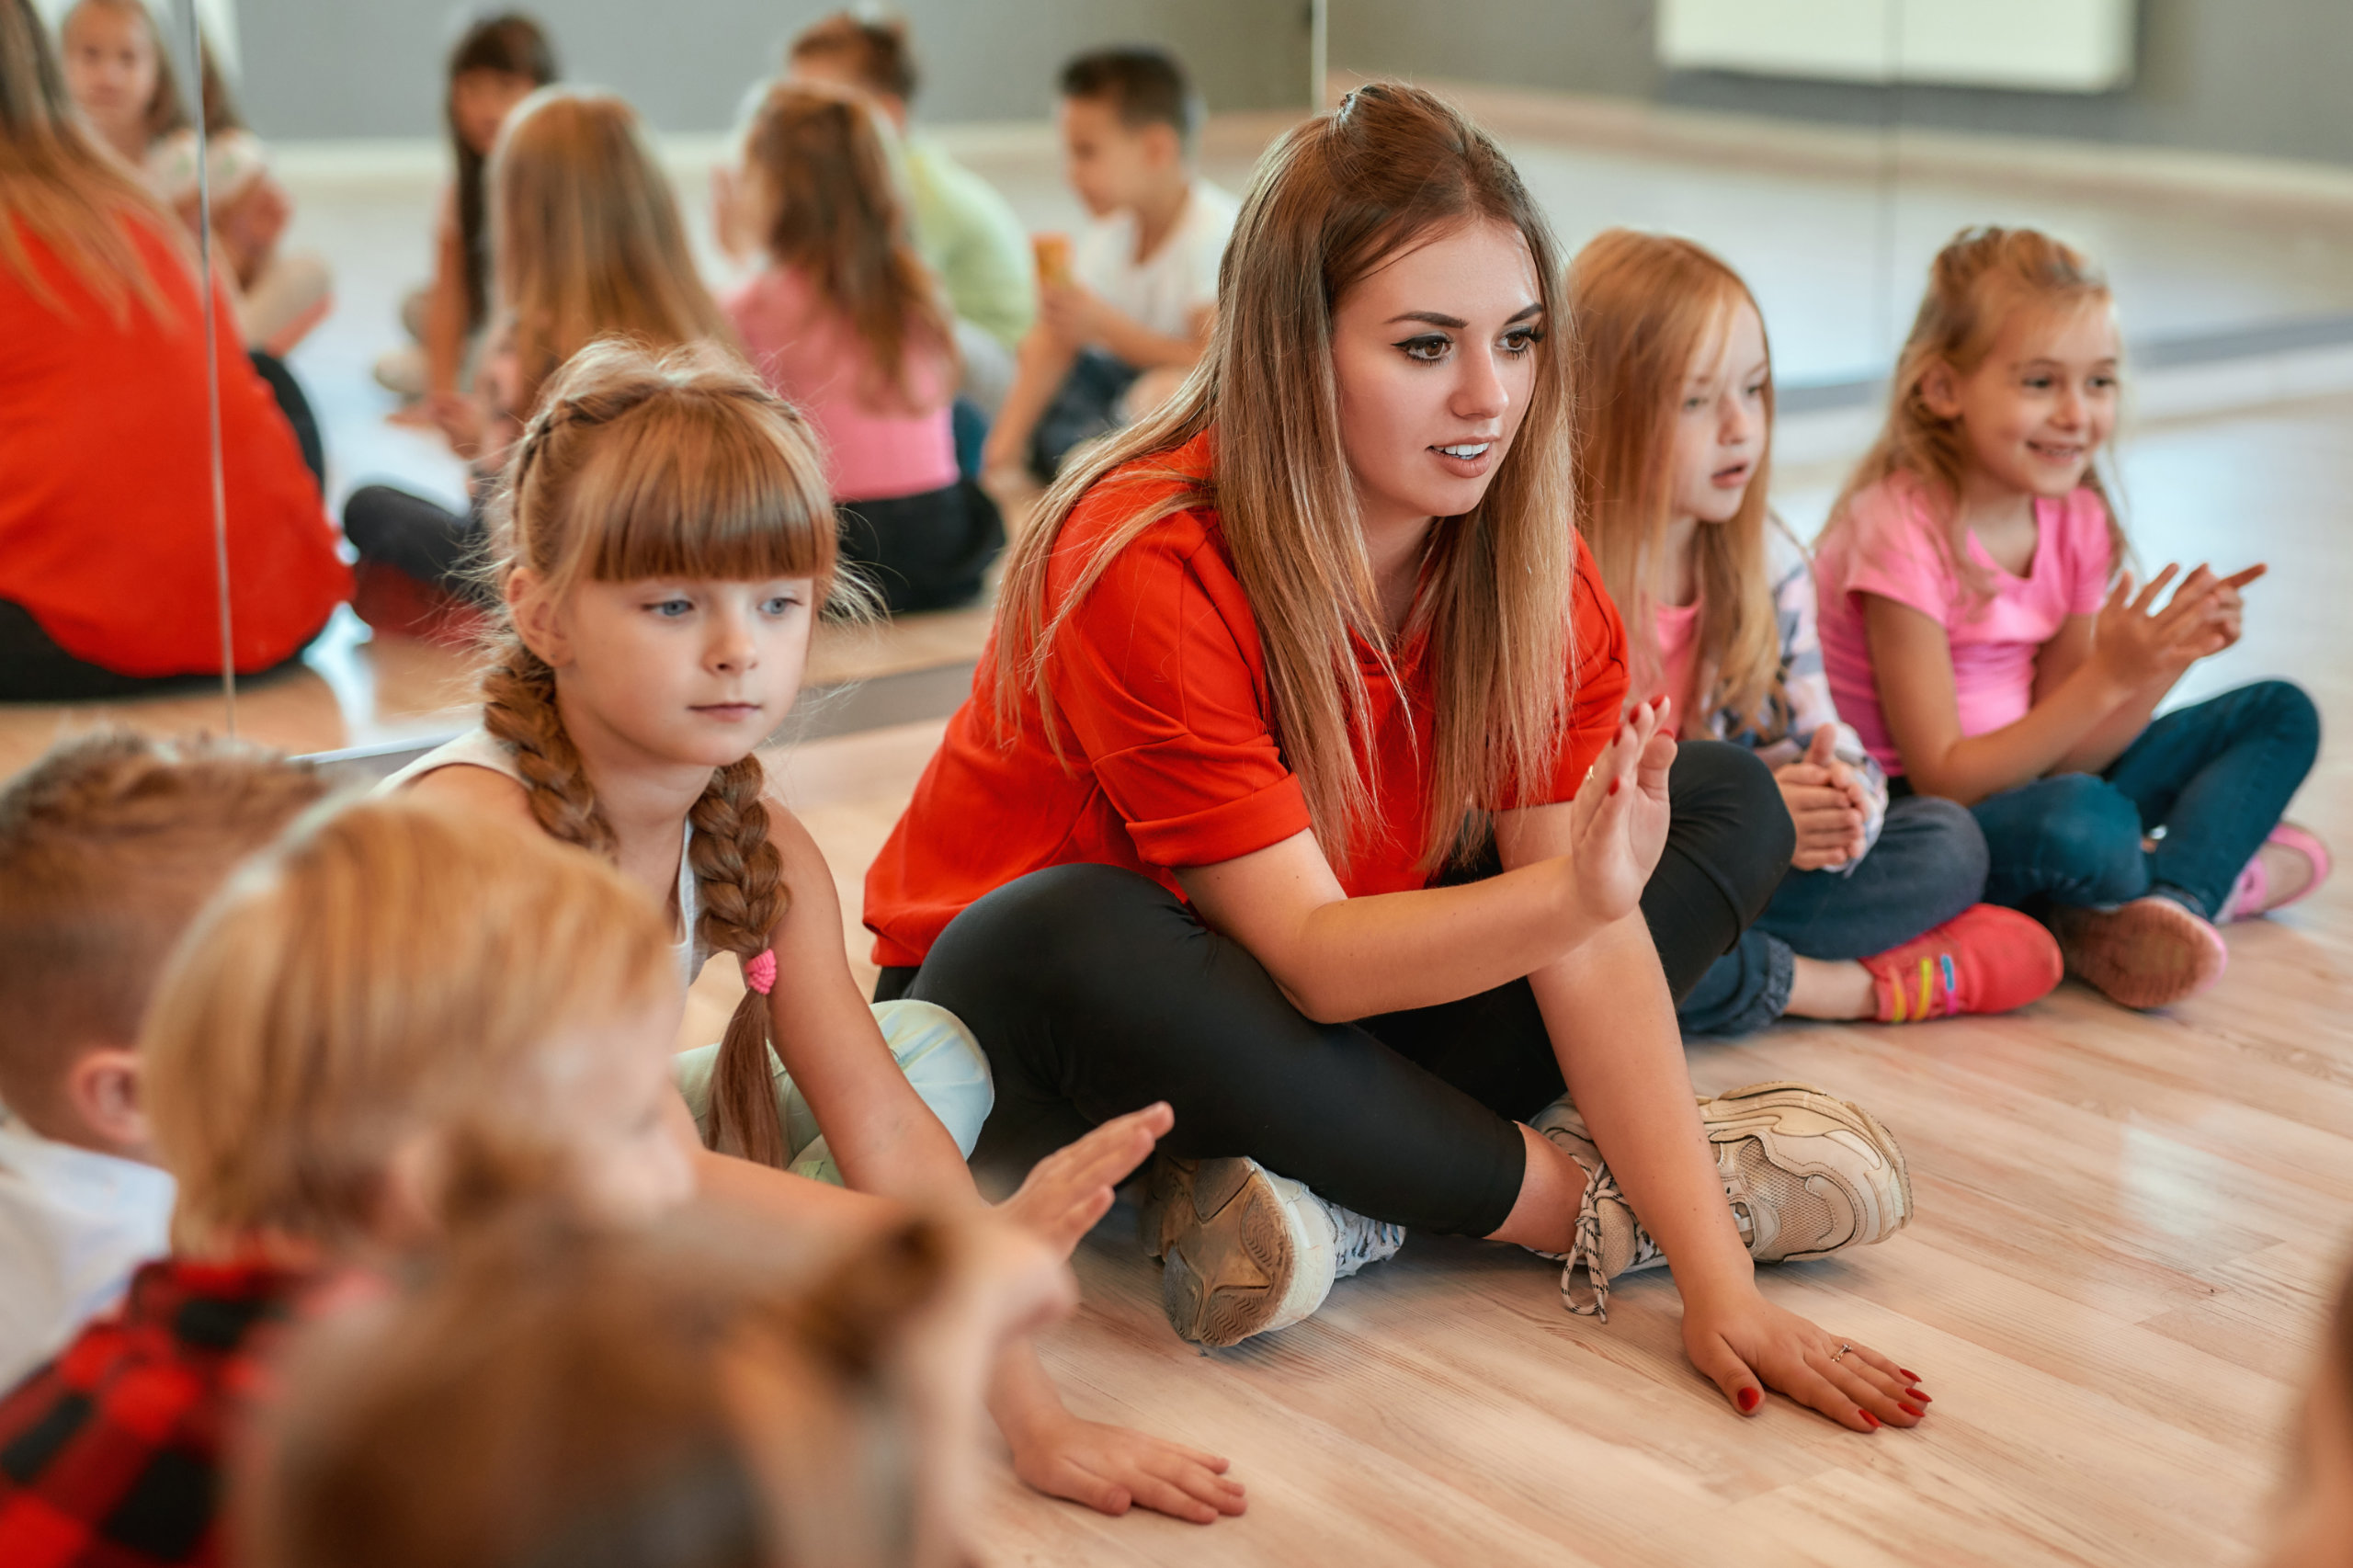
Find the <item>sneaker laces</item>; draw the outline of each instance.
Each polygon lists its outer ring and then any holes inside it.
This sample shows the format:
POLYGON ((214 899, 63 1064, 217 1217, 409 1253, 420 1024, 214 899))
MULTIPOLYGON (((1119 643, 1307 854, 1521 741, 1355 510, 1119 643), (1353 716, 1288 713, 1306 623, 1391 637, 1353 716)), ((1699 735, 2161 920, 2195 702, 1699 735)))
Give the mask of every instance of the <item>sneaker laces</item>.
MULTIPOLYGON (((1610 1276, 1603 1263, 1600 1204, 1606 1200, 1620 1203, 1631 1218, 1633 1211, 1605 1159, 1597 1163, 1582 1199, 1571 1251, 1565 1254, 1538 1254, 1563 1262, 1560 1290, 1563 1305, 1574 1315, 1591 1316, 1606 1325, 1610 1276), (1590 1292, 1590 1302, 1581 1305, 1572 1281, 1578 1267, 1586 1268, 1590 1292)), ((1619 1273, 1633 1272, 1665 1257, 1664 1250, 1637 1219, 1632 1220, 1633 1253, 1619 1273)), ((1754 1221, 1746 1199, 1736 1195, 1729 1179, 1722 1184, 1736 1223, 1747 1236, 1754 1234, 1754 1221)))

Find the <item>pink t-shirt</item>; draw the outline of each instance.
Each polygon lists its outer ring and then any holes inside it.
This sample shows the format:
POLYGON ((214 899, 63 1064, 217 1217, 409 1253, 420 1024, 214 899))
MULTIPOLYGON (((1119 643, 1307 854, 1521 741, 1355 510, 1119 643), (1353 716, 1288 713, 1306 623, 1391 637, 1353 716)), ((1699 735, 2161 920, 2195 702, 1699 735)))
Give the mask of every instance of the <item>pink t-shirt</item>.
POLYGON ((1704 600, 1696 597, 1690 605, 1682 607, 1658 606, 1654 610, 1654 626, 1661 669, 1660 689, 1650 697, 1671 697, 1678 728, 1692 710, 1698 630, 1704 600))
POLYGON ((2111 564, 2106 507, 2093 491, 2081 487, 2062 499, 2037 499, 2038 542, 2027 574, 2021 578, 1995 563, 1972 533, 1966 543, 1972 558, 1994 587, 1992 599, 1978 603, 1944 556, 1936 522, 1916 482, 1900 475, 1859 493, 1850 505, 1848 525, 1824 536, 1815 556, 1820 642, 1836 707, 1890 776, 1904 771, 1879 703, 1859 595, 1873 593, 1924 613, 1944 625, 1949 644, 1960 728, 1966 737, 1996 731, 2024 717, 2032 706, 2037 655, 2072 615, 2096 614, 2105 599, 2111 564))
POLYGON ((881 500, 923 494, 956 483, 958 474, 950 413, 950 364, 946 353, 920 353, 908 367, 907 382, 913 404, 930 412, 912 415, 898 407, 873 408, 864 393, 871 361, 851 325, 840 313, 822 306, 806 279, 791 269, 771 265, 730 293, 724 306, 750 360, 778 393, 797 405, 811 420, 825 446, 829 485, 836 501, 881 500))

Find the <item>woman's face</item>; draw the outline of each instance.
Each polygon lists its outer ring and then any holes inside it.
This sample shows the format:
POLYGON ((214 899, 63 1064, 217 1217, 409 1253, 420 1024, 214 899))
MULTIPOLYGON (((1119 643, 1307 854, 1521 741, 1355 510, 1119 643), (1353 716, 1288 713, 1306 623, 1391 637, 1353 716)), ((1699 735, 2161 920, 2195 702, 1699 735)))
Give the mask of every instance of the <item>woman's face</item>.
POLYGON ((506 116, 537 88, 529 76, 491 68, 478 68, 460 73, 451 83, 450 111, 459 134, 475 154, 487 157, 506 116))
POLYGON ((107 5, 83 5, 69 17, 63 34, 63 71, 70 96, 100 135, 118 147, 143 141, 146 114, 157 88, 159 67, 153 30, 131 10, 107 5))
POLYGON ((1738 514, 1747 489, 1766 452, 1769 432, 1764 394, 1769 373, 1762 323, 1755 309, 1744 300, 1736 304, 1720 332, 1711 334, 1695 354, 1683 385, 1676 391, 1671 465, 1674 515, 1710 523, 1726 523, 1738 514))
POLYGON ((1334 312, 1333 352, 1343 451, 1368 529, 1469 513, 1481 501, 1524 415, 1534 378, 1536 347, 1548 328, 1533 262, 1523 236, 1514 227, 1482 220, 1428 234, 1387 259, 1343 295, 1334 312))

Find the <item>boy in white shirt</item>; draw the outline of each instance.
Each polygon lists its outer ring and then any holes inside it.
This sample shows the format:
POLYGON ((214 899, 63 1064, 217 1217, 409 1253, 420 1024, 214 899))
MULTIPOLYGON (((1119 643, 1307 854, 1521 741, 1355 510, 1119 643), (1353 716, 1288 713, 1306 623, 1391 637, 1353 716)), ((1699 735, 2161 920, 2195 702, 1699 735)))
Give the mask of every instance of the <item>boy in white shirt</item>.
POLYGON ((1022 342, 1013 383, 988 437, 983 466, 990 473, 1025 467, 1039 478, 1051 478, 1070 449, 1147 412, 1173 392, 1205 348, 1213 314, 1219 267, 1239 206, 1233 196, 1195 174, 1192 154, 1203 111, 1178 62, 1162 50, 1126 47, 1085 54, 1068 62, 1062 74, 1059 119, 1069 180, 1094 219, 1073 248, 1064 277, 1051 245, 1041 245, 1040 319, 1022 342))
POLYGON ((0 1392, 46 1360, 86 1319, 114 1304, 137 1264, 166 1252, 175 1184, 150 1159, 135 1042, 147 999, 183 929, 235 866, 327 790, 316 772, 256 750, 208 742, 175 744, 114 731, 63 744, 0 792, 0 1392))

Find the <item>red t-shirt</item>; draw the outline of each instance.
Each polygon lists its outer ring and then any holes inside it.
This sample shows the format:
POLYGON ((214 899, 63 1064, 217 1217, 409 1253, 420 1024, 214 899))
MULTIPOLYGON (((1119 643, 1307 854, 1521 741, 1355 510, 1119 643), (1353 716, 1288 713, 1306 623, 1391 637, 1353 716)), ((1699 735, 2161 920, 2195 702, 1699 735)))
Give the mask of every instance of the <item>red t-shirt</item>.
MULTIPOLYGON (((1172 869, 1224 862, 1276 844, 1311 825, 1302 789, 1280 754, 1256 619, 1227 554, 1213 509, 1178 511, 1154 524, 1120 553, 1058 635, 1049 675, 1064 755, 1055 758, 1033 698, 1024 697, 1020 732, 1008 747, 998 744, 994 710, 994 645, 866 881, 864 914, 881 966, 917 965, 945 926, 969 903, 1017 877, 1053 865, 1092 862, 1131 868, 1180 892, 1172 869)), ((1362 645, 1357 650, 1370 696, 1380 816, 1348 854, 1340 881, 1351 897, 1422 888, 1431 878, 1417 863, 1429 828, 1427 763, 1415 743, 1432 734, 1432 700, 1422 646, 1403 650, 1394 684, 1362 645)), ((1619 724, 1627 685, 1623 626, 1580 539, 1572 612, 1577 655, 1565 674, 1570 720, 1552 773, 1497 807, 1569 800, 1619 724)), ((1057 608, 1103 533, 1171 494, 1167 484, 1098 484, 1070 515, 1049 571, 1047 599, 1057 608)), ((1151 466, 1206 475, 1211 437, 1204 434, 1151 466)))
MULTIPOLYGON (((20 604, 66 653, 124 675, 144 676, 217 672, 221 660, 202 325, 195 274, 163 235, 130 220, 125 226, 169 312, 164 323, 134 295, 122 320, 21 222, 15 232, 49 295, 45 300, 12 265, 0 258, 0 599, 20 604)), ((268 668, 300 650, 349 591, 349 574, 291 429, 244 353, 225 298, 215 295, 235 664, 242 672, 268 668)))

